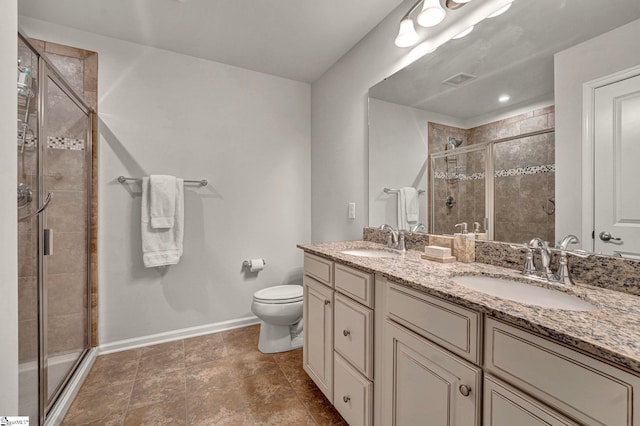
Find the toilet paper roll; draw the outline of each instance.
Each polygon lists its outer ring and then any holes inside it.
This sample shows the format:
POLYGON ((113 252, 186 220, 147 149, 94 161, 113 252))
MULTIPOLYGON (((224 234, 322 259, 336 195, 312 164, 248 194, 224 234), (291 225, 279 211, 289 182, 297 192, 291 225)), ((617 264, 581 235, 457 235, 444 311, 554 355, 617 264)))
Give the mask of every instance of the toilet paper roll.
POLYGON ((265 263, 263 259, 251 259, 250 262, 249 268, 250 272, 256 272, 260 271, 264 269, 265 263))

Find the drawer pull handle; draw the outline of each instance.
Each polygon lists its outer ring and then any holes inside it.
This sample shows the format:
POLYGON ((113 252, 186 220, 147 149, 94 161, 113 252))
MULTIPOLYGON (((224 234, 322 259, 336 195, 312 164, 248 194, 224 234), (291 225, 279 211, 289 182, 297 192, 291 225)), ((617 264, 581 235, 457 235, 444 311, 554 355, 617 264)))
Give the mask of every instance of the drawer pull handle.
POLYGON ((343 329, 343 335, 346 337, 350 335, 350 331, 345 329, 344 331, 343 329))
POLYGON ((471 387, 463 384, 459 386, 459 390, 462 395, 466 397, 470 395, 471 391, 471 387))
POLYGON ((331 303, 330 300, 326 299, 325 298, 324 303, 325 306, 330 304, 331 303))
POLYGON ((343 399, 344 403, 348 403, 350 401, 350 397, 348 396, 343 396, 343 399))

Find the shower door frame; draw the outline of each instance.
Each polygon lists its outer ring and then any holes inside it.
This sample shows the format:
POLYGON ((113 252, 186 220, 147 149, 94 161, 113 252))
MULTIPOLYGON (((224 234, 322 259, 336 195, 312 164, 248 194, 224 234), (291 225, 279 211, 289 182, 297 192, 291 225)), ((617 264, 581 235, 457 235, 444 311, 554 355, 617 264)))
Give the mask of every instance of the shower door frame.
POLYGON ((45 226, 42 214, 38 216, 38 241, 37 245, 38 281, 38 380, 39 386, 38 410, 39 424, 44 425, 47 415, 54 406, 79 366, 91 349, 92 335, 92 315, 91 298, 92 280, 91 267, 92 217, 91 213, 92 205, 92 160, 93 148, 92 138, 93 132, 94 112, 66 81, 62 75, 40 50, 31 43, 28 38, 19 32, 18 37, 31 49, 38 55, 38 162, 37 166, 38 176, 38 198, 41 206, 45 199, 46 179, 47 119, 45 110, 47 105, 49 79, 86 115, 87 123, 85 150, 85 163, 87 168, 86 181, 87 186, 86 195, 86 280, 86 329, 84 347, 65 377, 49 398, 48 387, 48 363, 47 342, 48 318, 47 314, 48 294, 45 280, 47 276, 43 238, 45 226))

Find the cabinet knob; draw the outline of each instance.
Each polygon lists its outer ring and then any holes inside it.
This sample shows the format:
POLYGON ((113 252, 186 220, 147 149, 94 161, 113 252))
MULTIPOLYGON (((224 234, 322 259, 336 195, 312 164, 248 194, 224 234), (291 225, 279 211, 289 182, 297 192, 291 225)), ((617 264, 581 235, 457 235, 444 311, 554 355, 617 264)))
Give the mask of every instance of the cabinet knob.
POLYGON ((350 335, 350 330, 345 330, 347 329, 343 330, 343 335, 346 337, 350 335))
POLYGON ((470 395, 471 391, 471 387, 463 384, 459 386, 459 390, 462 395, 466 397, 470 395))
POLYGON ((343 396, 343 399, 344 403, 348 403, 350 401, 350 397, 348 396, 343 396))
POLYGON ((331 303, 330 300, 326 299, 325 298, 324 303, 325 306, 330 304, 331 303))

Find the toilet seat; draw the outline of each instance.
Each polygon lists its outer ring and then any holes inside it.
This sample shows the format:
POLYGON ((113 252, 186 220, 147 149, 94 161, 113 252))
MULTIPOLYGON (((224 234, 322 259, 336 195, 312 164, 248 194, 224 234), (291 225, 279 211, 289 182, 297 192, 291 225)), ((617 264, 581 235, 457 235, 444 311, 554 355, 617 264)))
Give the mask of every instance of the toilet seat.
POLYGON ((253 299, 259 303, 272 304, 285 304, 298 302, 303 300, 303 287, 298 285, 281 285, 267 288, 257 291, 254 295, 253 299))

